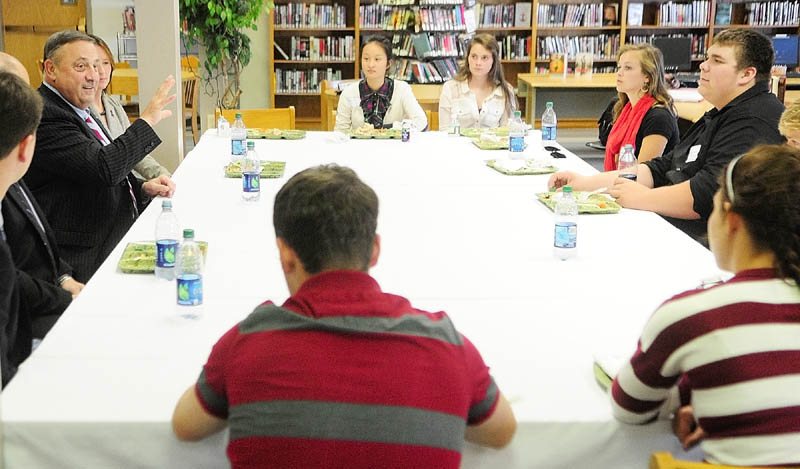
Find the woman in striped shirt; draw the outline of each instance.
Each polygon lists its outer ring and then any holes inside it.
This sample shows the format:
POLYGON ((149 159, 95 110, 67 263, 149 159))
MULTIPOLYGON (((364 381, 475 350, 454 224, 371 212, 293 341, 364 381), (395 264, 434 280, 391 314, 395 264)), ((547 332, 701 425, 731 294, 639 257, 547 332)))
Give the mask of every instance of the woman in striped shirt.
POLYGON ((732 279, 714 287, 686 292, 667 301, 658 308, 646 325, 635 353, 628 364, 621 369, 612 386, 612 406, 616 417, 623 422, 641 424, 655 419, 674 385, 679 382, 681 405, 677 410, 673 426, 685 448, 701 442, 706 459, 711 463, 737 465, 800 465, 800 287, 800 151, 785 145, 758 146, 734 160, 722 171, 708 228, 710 246, 720 268, 736 273, 732 279))

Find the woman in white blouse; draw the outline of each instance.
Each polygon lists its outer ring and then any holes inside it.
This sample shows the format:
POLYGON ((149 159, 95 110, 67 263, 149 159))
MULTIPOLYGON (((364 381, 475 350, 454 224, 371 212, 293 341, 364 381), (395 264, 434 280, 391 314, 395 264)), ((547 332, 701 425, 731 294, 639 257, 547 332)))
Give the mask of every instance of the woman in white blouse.
POLYGON ((425 113, 414 96, 410 86, 405 82, 386 77, 386 74, 390 66, 392 57, 391 45, 385 38, 367 38, 361 49, 361 65, 364 78, 358 83, 345 88, 339 99, 334 130, 355 130, 369 124, 377 128, 385 128, 400 127, 404 119, 410 119, 417 130, 427 129, 427 119, 425 113))
POLYGON ((439 102, 439 117, 440 127, 445 128, 451 126, 453 116, 457 117, 461 128, 493 128, 506 125, 516 108, 516 100, 513 87, 505 81, 499 55, 499 46, 494 36, 487 34, 478 34, 469 42, 467 56, 455 78, 447 82, 443 86, 439 102))

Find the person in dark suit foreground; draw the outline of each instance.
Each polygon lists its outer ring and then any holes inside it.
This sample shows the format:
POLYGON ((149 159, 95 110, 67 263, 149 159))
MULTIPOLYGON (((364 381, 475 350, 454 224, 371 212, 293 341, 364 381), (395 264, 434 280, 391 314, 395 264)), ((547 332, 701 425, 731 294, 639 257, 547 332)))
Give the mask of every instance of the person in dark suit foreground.
MULTIPOLYGON (((22 79, 12 73, 0 71, 0 197, 5 197, 9 187, 23 176, 28 168, 34 155, 36 132, 42 109, 41 99, 22 79)), ((6 240, 3 219, 0 215, 0 370, 3 386, 14 376, 17 367, 30 353, 32 344, 29 317, 19 314, 19 296, 16 278, 16 270, 6 240)))
POLYGON ((46 42, 44 52, 44 82, 38 90, 44 101, 43 116, 37 132, 38 141, 33 164, 24 179, 45 213, 64 257, 72 265, 76 280, 86 283, 133 223, 150 198, 157 196, 171 196, 176 186, 166 174, 142 183, 131 174, 132 168, 161 142, 152 127, 172 112, 162 109, 176 97, 168 94, 175 83, 172 75, 166 78, 137 121, 113 141, 90 116, 88 109, 94 98, 98 81, 98 55, 92 38, 78 31, 62 31, 52 35, 46 42))
MULTIPOLYGON (((83 285, 72 278, 72 268, 60 256, 59 250, 51 229, 44 214, 22 180, 10 185, 6 196, 2 200, 2 214, 6 239, 16 270, 16 278, 19 290, 20 306, 20 314, 29 316, 32 323, 33 338, 42 339, 61 314, 82 289, 83 285)), ((11 55, 0 52, 0 71, 12 72, 29 84, 29 76, 22 64, 11 55)))

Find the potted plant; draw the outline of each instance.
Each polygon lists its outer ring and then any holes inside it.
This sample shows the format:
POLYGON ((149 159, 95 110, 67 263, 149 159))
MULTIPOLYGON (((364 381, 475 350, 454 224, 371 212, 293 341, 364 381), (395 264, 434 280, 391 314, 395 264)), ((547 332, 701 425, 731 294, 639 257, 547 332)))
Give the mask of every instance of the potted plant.
POLYGON ((216 86, 220 106, 227 109, 238 108, 241 93, 240 84, 240 75, 242 70, 251 60, 250 39, 243 31, 246 27, 257 31, 257 21, 265 6, 267 11, 274 7, 273 0, 180 0, 179 7, 185 37, 189 47, 197 43, 204 49, 206 59, 204 63, 205 74, 204 81, 216 86))

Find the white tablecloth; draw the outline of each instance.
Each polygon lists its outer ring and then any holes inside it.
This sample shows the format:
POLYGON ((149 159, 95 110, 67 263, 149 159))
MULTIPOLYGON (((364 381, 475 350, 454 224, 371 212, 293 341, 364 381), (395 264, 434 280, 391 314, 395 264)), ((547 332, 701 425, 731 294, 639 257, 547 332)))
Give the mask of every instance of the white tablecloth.
MULTIPOLYGON (((6 468, 226 467, 224 432, 200 443, 179 443, 171 433, 170 418, 179 395, 195 381, 214 341, 266 298, 280 303, 289 295, 279 266, 271 220, 274 193, 295 173, 312 165, 333 162, 352 167, 380 196, 379 232, 383 240, 380 263, 371 271, 385 290, 408 297, 418 308, 448 311, 458 328, 477 345, 502 391, 511 401, 520 426, 511 447, 498 451, 465 445, 463 467, 573 468, 578 467, 644 467, 652 450, 667 450, 686 458, 664 421, 645 427, 631 427, 614 422, 606 396, 592 378, 593 354, 631 354, 642 326, 659 302, 718 273, 712 254, 654 214, 627 210, 615 215, 582 215, 579 219, 577 258, 562 263, 552 255, 553 217, 534 195, 545 190, 547 176, 505 176, 485 166, 484 159, 505 154, 477 150, 467 139, 436 133, 414 134, 411 140, 330 142, 330 134, 312 132, 302 141, 256 141, 261 158, 287 161, 284 178, 262 180, 262 199, 253 205, 241 201, 241 180, 222 178, 229 155, 229 142, 207 133, 174 174, 178 186, 173 203, 182 227, 195 228, 197 239, 209 241, 203 315, 197 321, 178 318, 174 284, 146 275, 122 275, 115 268, 126 242, 152 239, 160 202, 152 203, 1 395, 6 468)), ((567 160, 551 160, 560 167, 590 174, 595 170, 571 154, 567 160)), ((528 156, 548 157, 534 134, 529 137, 528 156)))

